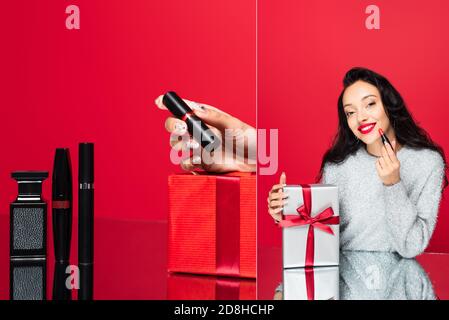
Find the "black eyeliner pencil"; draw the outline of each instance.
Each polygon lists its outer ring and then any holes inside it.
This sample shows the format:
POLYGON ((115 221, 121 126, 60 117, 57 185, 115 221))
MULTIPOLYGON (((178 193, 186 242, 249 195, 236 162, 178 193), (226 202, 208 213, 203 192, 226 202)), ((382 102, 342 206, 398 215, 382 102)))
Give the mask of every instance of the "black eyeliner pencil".
POLYGON ((93 143, 79 143, 79 150, 79 207, 78 220, 79 218, 78 241, 78 259, 80 275, 80 285, 78 295, 78 300, 93 300, 93 278, 94 246, 94 147, 93 143))

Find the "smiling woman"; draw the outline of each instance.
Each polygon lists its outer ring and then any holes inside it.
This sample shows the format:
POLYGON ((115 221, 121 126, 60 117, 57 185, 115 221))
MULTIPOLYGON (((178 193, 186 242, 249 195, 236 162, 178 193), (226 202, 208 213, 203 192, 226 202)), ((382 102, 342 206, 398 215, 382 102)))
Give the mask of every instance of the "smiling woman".
MULTIPOLYGON (((427 246, 435 228, 444 180, 444 188, 448 183, 445 173, 446 163, 443 150, 430 139, 426 132, 415 123, 400 94, 386 78, 370 70, 362 68, 353 68, 346 73, 343 82, 344 88, 338 100, 339 127, 331 147, 324 155, 317 181, 338 186, 340 214, 340 249, 395 252, 405 257, 413 257, 423 252, 427 246)), ((282 189, 287 177, 283 174, 279 185, 274 186, 268 198, 270 213, 276 221, 280 221, 284 203, 287 201, 282 189)))

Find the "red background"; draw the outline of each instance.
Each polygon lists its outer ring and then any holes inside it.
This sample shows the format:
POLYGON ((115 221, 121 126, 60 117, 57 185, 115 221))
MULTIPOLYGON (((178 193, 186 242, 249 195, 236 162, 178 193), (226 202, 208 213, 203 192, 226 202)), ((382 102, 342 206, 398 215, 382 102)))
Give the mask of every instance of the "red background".
MULTIPOLYGON (((74 186, 74 218, 71 255, 73 264, 77 261, 77 198, 78 142, 89 141, 95 143, 95 216, 132 220, 166 220, 168 208, 168 175, 182 170, 169 161, 169 135, 163 127, 168 112, 157 109, 154 103, 155 98, 169 90, 177 91, 182 97, 216 106, 255 126, 256 6, 253 0, 233 0, 221 1, 199 0, 188 1, 182 0, 100 0, 48 1, 28 0, 24 1, 3 1, 0 13, 1 50, 0 55, 0 134, 2 138, 0 164, 0 215, 9 215, 9 204, 17 196, 17 184, 9 175, 16 170, 48 170, 51 175, 44 184, 44 198, 51 200, 51 176, 55 147, 69 147, 71 152, 74 186), (80 7, 80 30, 66 30, 66 7, 72 3, 80 7)), ((165 257, 166 245, 157 232, 151 236, 161 252, 150 251, 155 258, 165 257)), ((9 243, 9 223, 1 218, 0 235, 2 243, 9 243)), ((7 298, 8 274, 4 269, 0 281, 0 296, 7 298)), ((136 237, 125 233, 121 235, 114 234, 119 246, 136 237)), ((8 246, 0 246, 0 260, 9 261, 8 246)), ((53 256, 52 233, 49 227, 48 238, 49 259, 53 256)), ((101 237, 95 242, 96 252, 101 253, 101 237)), ((106 234, 104 239, 113 239, 113 234, 106 234)), ((50 225, 51 215, 49 211, 48 220, 50 225)))
MULTIPOLYGON (((272 185, 278 183, 280 172, 286 171, 288 183, 311 183, 318 172, 322 156, 330 145, 331 140, 337 129, 337 99, 342 88, 341 81, 346 71, 355 66, 368 67, 386 76, 401 93, 414 117, 445 150, 449 150, 447 123, 449 113, 446 96, 449 82, 449 34, 446 29, 449 18, 449 1, 418 1, 343 1, 338 0, 318 1, 283 0, 279 1, 259 0, 258 25, 258 49, 259 53, 258 68, 258 128, 279 128, 279 172, 273 176, 260 176, 258 182, 258 242, 260 246, 281 246, 281 231, 276 227, 267 212, 266 198, 272 185), (381 8, 380 30, 366 30, 365 25, 365 7, 373 3, 381 8)), ((438 225, 427 251, 449 252, 449 238, 445 232, 449 227, 449 187, 444 194, 445 198, 441 204, 438 225)))
MULTIPOLYGON (((182 170, 169 161, 169 135, 164 128, 164 120, 169 113, 155 108, 154 99, 169 90, 177 91, 182 97, 216 106, 255 126, 255 57, 256 53, 255 26, 256 6, 253 0, 211 1, 207 0, 113 1, 109 0, 36 1, 11 1, 3 3, 0 12, 0 29, 2 34, 1 67, 1 96, 0 134, 2 138, 2 155, 0 159, 0 215, 9 213, 9 204, 17 195, 17 183, 9 177, 13 170, 49 170, 51 175, 55 147, 69 147, 71 151, 74 185, 77 180, 78 156, 78 142, 88 141, 95 142, 95 159, 96 215, 132 219, 165 220, 168 214, 167 179, 168 174, 182 170), (76 4, 80 9, 80 30, 69 30, 65 28, 66 6, 76 4)), ((44 194, 48 201, 51 196, 51 178, 44 183, 44 194)), ((75 215, 77 199, 75 191, 75 215)))

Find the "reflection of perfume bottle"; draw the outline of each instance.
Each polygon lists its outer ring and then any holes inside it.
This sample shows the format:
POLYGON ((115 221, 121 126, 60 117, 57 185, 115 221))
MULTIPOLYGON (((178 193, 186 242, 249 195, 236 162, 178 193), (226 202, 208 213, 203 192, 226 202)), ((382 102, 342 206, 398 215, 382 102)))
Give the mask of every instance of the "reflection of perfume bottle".
POLYGON ((10 206, 10 300, 46 300, 46 248, 47 206, 46 202, 42 199, 42 183, 48 176, 48 172, 38 171, 20 171, 12 173, 12 177, 18 182, 18 197, 10 206))

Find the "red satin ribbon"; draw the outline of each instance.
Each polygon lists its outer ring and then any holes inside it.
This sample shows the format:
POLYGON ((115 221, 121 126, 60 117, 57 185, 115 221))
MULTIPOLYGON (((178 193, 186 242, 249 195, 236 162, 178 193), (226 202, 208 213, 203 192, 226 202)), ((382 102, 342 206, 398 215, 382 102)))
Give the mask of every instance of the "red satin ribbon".
POLYGON ((216 178, 216 254, 216 271, 217 275, 236 276, 240 275, 240 177, 228 177, 222 176, 216 178))
POLYGON ((238 280, 233 279, 229 278, 230 279, 218 279, 216 280, 215 289, 215 300, 239 300, 240 294, 240 281, 238 280))
POLYGON ((283 216, 283 220, 279 224, 280 227, 287 227, 309 225, 308 235, 307 235, 305 267, 310 267, 314 266, 314 229, 317 228, 329 234, 334 235, 333 231, 329 225, 334 225, 339 224, 339 216, 334 216, 334 211, 330 206, 314 217, 311 217, 312 200, 311 191, 311 186, 306 184, 302 185, 303 200, 304 204, 300 207, 296 209, 300 216, 292 215, 283 216))
POLYGON ((307 296, 308 300, 315 300, 315 296, 314 295, 315 291, 314 284, 315 280, 314 279, 314 268, 312 267, 306 267, 305 270, 305 278, 306 284, 307 296))

